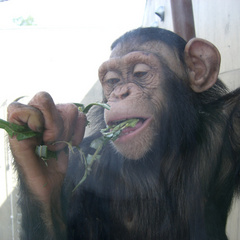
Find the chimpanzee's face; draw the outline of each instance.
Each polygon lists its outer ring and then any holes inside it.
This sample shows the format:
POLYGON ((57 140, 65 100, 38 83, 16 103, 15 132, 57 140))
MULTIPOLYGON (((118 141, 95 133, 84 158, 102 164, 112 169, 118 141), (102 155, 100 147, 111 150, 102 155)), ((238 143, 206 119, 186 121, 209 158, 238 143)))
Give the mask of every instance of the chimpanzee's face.
POLYGON ((119 138, 113 143, 116 150, 129 159, 138 159, 145 156, 144 155, 150 150, 157 135, 161 134, 159 126, 161 111, 164 101, 161 87, 164 81, 163 66, 167 64, 173 70, 180 76, 182 73, 182 67, 179 60, 174 51, 169 48, 164 44, 156 42, 151 42, 138 46, 132 47, 131 43, 119 46, 117 45, 112 52, 110 59, 102 64, 99 70, 99 76, 107 102, 111 106, 111 110, 105 110, 105 121, 107 125, 112 125, 117 124, 127 119, 137 118, 139 121, 135 127, 124 129, 119 138), (175 67, 180 65, 180 68, 175 67))

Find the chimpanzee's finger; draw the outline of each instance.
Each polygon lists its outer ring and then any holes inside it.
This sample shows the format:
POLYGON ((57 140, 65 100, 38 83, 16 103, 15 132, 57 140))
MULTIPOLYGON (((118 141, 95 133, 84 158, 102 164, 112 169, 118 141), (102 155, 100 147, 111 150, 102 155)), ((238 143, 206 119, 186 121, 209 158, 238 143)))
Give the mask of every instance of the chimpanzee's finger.
MULTIPOLYGON (((76 129, 76 125, 78 121, 78 108, 73 104, 58 104, 56 107, 63 120, 64 126, 64 128, 61 135, 60 135, 58 141, 59 139, 60 143, 57 142, 53 147, 51 145, 50 148, 56 151, 62 149, 63 147, 63 144, 61 144, 62 141, 69 142, 71 141, 72 137, 73 136, 76 129)), ((65 147, 66 145, 66 144, 64 145, 65 147)))
POLYGON ((78 112, 77 121, 76 119, 75 127, 72 138, 72 145, 74 146, 78 146, 81 142, 84 136, 85 130, 87 119, 86 120, 86 115, 81 112, 78 112))
POLYGON ((30 129, 37 132, 43 132, 44 120, 42 113, 37 109, 31 106, 25 105, 18 102, 12 102, 8 107, 8 121, 12 122, 19 125, 23 125, 27 124, 30 129))
POLYGON ((58 110, 57 109, 55 104, 52 98, 48 93, 44 92, 38 92, 29 103, 29 105, 34 107, 38 109, 42 112, 44 119, 45 124, 44 127, 44 132, 43 139, 45 143, 52 143, 59 139, 59 136, 63 134, 62 133, 64 129, 64 125, 63 120, 58 110))

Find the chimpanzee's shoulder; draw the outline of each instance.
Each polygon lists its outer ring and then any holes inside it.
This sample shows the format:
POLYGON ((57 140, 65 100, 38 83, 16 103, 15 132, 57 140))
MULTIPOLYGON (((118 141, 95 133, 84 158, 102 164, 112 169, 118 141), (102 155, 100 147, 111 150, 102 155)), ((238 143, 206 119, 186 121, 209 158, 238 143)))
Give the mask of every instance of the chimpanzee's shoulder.
POLYGON ((211 106, 217 106, 218 109, 221 108, 224 114, 228 118, 232 119, 233 116, 240 111, 240 88, 239 88, 225 94, 216 100, 215 100, 211 106))
POLYGON ((230 93, 229 96, 228 105, 231 105, 230 110, 231 108, 231 113, 229 114, 230 118, 230 122, 229 134, 233 148, 237 151, 240 151, 240 88, 238 88, 230 93))
POLYGON ((223 97, 224 100, 237 106, 237 104, 239 108, 240 104, 240 88, 238 88, 230 92, 223 97))

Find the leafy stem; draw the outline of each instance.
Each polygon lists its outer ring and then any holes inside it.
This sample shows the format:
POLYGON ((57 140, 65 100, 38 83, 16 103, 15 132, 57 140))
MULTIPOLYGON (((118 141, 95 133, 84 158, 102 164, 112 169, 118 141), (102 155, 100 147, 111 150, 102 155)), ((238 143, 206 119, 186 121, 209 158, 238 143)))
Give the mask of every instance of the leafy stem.
MULTIPOLYGON (((38 137, 42 135, 42 133, 36 132, 30 129, 28 126, 24 125, 20 125, 13 123, 11 123, 2 119, 0 119, 0 128, 4 129, 9 135, 11 137, 16 136, 17 140, 19 141, 34 137, 38 137)), ((91 107, 95 105, 101 106, 109 110, 110 108, 110 106, 108 104, 104 103, 92 103, 86 106, 86 107, 82 104, 75 103, 79 110, 85 114, 87 114, 91 107)), ((41 149, 41 151, 44 150, 43 153, 45 150, 46 149, 41 149)), ((47 153, 45 155, 46 159, 47 157, 47 153)))
POLYGON ((85 167, 85 171, 83 176, 79 182, 75 187, 73 190, 73 192, 85 181, 87 177, 90 173, 92 168, 92 166, 95 161, 100 159, 100 155, 99 154, 104 145, 109 141, 115 141, 120 135, 123 129, 127 128, 128 127, 135 127, 139 119, 129 119, 117 125, 113 126, 107 126, 106 128, 101 130, 102 136, 99 138, 93 140, 90 146, 96 150, 93 155, 87 154, 87 158, 80 148, 79 151, 81 153, 84 163, 85 167))
MULTIPOLYGON (((104 129, 101 130, 102 136, 99 138, 93 140, 90 146, 96 150, 93 155, 88 154, 87 156, 82 152, 80 148, 78 148, 84 162, 85 167, 85 171, 83 177, 73 190, 74 191, 84 182, 89 174, 90 174, 93 163, 100 158, 100 152, 104 145, 109 141, 115 141, 120 135, 124 128, 133 127, 138 123, 138 119, 129 119, 117 125, 112 126, 108 126, 104 129)), ((26 125, 23 126, 0 119, 0 128, 4 129, 8 133, 10 137, 16 136, 18 141, 24 140, 29 138, 42 136, 42 133, 36 132, 32 130, 26 125)), ((46 145, 37 146, 35 151, 38 156, 43 159, 47 167, 47 160, 51 158, 57 158, 57 152, 50 151, 46 145)), ((108 110, 111 109, 109 105, 105 103, 91 103, 85 107, 83 104, 75 103, 79 110, 85 114, 87 114, 91 107, 95 105, 100 106, 108 110)), ((61 143, 65 142, 68 146, 69 150, 73 150, 71 143, 62 141, 58 141, 53 144, 61 143)))
POLYGON ((73 103, 78 107, 79 111, 83 112, 85 114, 89 113, 88 112, 91 108, 91 107, 95 105, 100 106, 108 110, 110 110, 110 106, 108 104, 104 103, 96 102, 97 103, 92 103, 87 105, 86 108, 83 104, 77 103, 73 103))
POLYGON ((11 123, 2 119, 0 119, 0 128, 4 129, 11 137, 16 136, 17 140, 19 141, 27 139, 33 137, 41 136, 41 133, 32 131, 28 126, 24 126, 15 124, 16 123, 11 123))

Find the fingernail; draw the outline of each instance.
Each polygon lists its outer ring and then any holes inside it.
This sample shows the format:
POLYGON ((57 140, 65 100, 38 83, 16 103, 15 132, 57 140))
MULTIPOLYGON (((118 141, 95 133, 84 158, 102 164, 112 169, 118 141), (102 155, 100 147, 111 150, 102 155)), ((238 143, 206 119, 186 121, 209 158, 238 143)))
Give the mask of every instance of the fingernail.
POLYGON ((44 129, 42 126, 40 126, 36 128, 37 132, 38 132, 42 133, 44 129))

